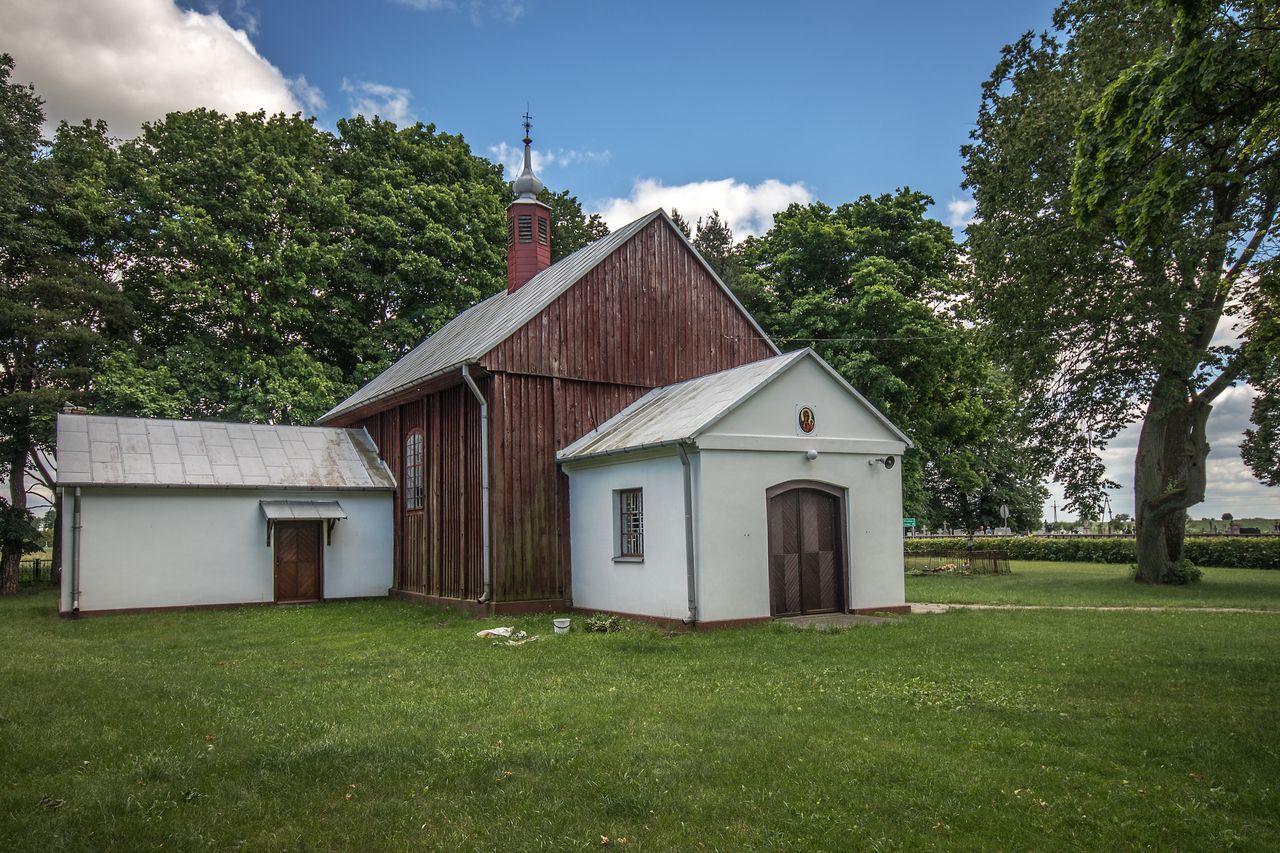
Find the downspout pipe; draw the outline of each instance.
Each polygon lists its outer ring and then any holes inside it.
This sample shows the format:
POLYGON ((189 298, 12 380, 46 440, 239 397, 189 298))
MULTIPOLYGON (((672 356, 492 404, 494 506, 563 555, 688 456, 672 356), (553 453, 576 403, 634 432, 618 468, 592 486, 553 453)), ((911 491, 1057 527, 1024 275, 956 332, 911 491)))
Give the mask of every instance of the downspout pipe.
POLYGON ((688 598, 688 616, 683 620, 685 624, 695 624, 698 620, 696 585, 696 561, 694 545, 694 521, 692 491, 692 474, 690 460, 684 444, 676 444, 677 450, 683 469, 683 486, 685 517, 685 540, 688 598))
POLYGON ((71 612, 74 614, 79 612, 80 588, 80 558, 82 534, 81 499, 81 487, 75 487, 73 494, 71 558, 71 612))
POLYGON ((489 423, 487 401, 470 374, 468 365, 463 364, 461 368, 462 378, 479 404, 481 421, 481 480, 482 508, 482 568, 483 590, 478 602, 487 603, 491 598, 492 587, 490 545, 490 495, 488 427, 489 423))

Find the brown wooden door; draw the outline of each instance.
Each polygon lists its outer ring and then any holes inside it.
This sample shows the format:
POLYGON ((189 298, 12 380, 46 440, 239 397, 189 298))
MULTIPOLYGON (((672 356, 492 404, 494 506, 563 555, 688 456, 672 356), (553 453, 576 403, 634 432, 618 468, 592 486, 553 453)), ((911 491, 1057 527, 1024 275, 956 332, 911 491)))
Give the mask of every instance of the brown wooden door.
POLYGON ((322 523, 313 521, 297 522, 276 522, 274 526, 274 571, 275 601, 280 602, 318 601, 323 597, 323 552, 322 523))
POLYGON ((780 616, 839 611, 844 609, 843 583, 844 561, 841 534, 841 499, 836 495, 815 488, 797 487, 780 491, 768 497, 769 582, 772 615, 780 616))

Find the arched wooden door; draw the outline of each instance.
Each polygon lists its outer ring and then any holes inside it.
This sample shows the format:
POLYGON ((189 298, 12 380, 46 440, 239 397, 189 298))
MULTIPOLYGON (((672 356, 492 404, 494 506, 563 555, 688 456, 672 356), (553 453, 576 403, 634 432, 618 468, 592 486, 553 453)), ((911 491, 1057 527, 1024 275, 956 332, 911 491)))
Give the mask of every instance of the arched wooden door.
POLYGON ((780 484, 767 491, 770 602, 772 615, 781 616, 844 611, 844 587, 845 563, 842 531, 843 509, 843 493, 823 484, 802 482, 780 484))

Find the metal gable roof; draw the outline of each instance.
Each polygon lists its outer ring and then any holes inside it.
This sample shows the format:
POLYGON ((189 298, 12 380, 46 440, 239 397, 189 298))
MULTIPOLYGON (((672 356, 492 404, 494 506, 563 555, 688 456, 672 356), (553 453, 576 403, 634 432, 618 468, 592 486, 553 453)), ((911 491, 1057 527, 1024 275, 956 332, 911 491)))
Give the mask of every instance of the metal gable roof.
POLYGON ((376 448, 365 430, 59 414, 57 422, 57 485, 62 486, 250 487, 322 489, 394 490, 394 477, 378 457, 376 448))
POLYGON ((601 425, 557 453, 557 460, 562 462, 693 441, 701 434, 749 399, 801 359, 812 358, 909 447, 913 444, 907 437, 811 349, 805 349, 778 356, 653 390, 601 425))
POLYGON ((541 272, 511 294, 503 290, 464 311, 356 392, 320 418, 321 423, 376 401, 396 394, 467 363, 475 362, 530 321, 586 274, 657 218, 666 220, 766 342, 777 351, 768 337, 665 212, 659 209, 582 248, 541 272))

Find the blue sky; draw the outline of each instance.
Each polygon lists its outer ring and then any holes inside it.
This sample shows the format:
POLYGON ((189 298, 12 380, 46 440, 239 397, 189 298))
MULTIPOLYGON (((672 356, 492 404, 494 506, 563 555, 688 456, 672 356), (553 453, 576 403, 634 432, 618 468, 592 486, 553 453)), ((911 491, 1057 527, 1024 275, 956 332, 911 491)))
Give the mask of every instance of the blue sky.
MULTIPOLYGON (((841 202, 910 185, 936 198, 935 217, 960 229, 968 214, 959 153, 976 116, 982 87, 1004 46, 1026 31, 1047 29, 1054 4, 1048 0, 974 0, 943 2, 713 2, 646 0, 0 0, 0 50, 14 54, 17 79, 36 83, 51 121, 101 116, 120 137, 135 135, 141 123, 180 109, 303 111, 327 127, 356 111, 404 122, 420 120, 465 137, 477 153, 508 164, 515 163, 526 104, 534 116, 538 172, 552 189, 567 188, 616 227, 659 206, 678 209, 691 221, 717 207, 739 236, 768 229, 772 214, 793 201, 841 202)), ((1253 392, 1241 386, 1223 395, 1210 422, 1209 498, 1193 515, 1280 516, 1280 490, 1263 488, 1245 469, 1237 455, 1253 392)), ((1128 430, 1103 455, 1109 474, 1126 487, 1113 495, 1114 512, 1132 512, 1131 471, 1137 432, 1128 430)))
POLYGON ((804 187, 813 198, 835 203, 909 184, 935 196, 942 219, 948 219, 947 202, 962 198, 959 151, 976 113, 981 85, 998 59, 1000 47, 1026 30, 1047 27, 1052 3, 1039 1, 899 3, 845 2, 523 2, 263 2, 215 4, 232 23, 256 28, 253 44, 290 79, 301 75, 324 95, 318 117, 325 123, 380 101, 361 87, 376 86, 406 91, 405 114, 465 135, 476 150, 490 155, 498 144, 518 145, 518 119, 528 104, 535 121, 535 143, 542 152, 565 155, 543 167, 543 178, 554 187, 568 187, 597 210, 631 196, 641 180, 669 187, 729 179, 753 188, 768 180, 804 187))

